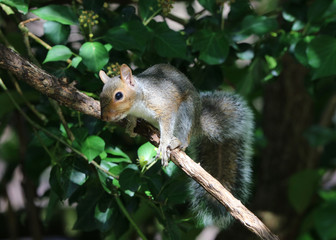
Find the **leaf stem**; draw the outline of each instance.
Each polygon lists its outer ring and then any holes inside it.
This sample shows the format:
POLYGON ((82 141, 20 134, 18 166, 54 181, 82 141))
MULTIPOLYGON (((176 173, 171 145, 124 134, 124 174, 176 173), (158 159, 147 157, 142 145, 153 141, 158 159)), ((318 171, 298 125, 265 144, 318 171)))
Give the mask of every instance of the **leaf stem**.
POLYGON ((134 228, 138 234, 141 238, 143 240, 147 240, 147 239, 143 233, 142 233, 140 229, 130 215, 123 204, 119 197, 120 196, 115 195, 115 199, 119 207, 125 216, 134 228))
POLYGON ((152 14, 148 19, 143 21, 143 25, 146 26, 147 26, 152 19, 161 11, 162 11, 162 8, 160 8, 152 14))

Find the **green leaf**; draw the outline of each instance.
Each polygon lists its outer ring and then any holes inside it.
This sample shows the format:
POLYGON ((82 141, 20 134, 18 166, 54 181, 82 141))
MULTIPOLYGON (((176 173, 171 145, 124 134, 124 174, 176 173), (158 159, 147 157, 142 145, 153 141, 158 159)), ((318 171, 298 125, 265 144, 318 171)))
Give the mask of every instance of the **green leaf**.
POLYGON ((315 147, 324 146, 330 142, 336 140, 336 130, 332 129, 333 128, 328 128, 315 125, 317 126, 312 126, 305 132, 305 136, 310 144, 310 145, 315 147))
POLYGON ((112 45, 108 43, 109 44, 104 44, 105 49, 109 52, 113 47, 112 45))
POLYGON ((239 48, 237 52, 236 53, 237 57, 244 60, 250 60, 254 58, 255 54, 254 55, 254 50, 250 44, 244 43, 240 43, 239 45, 238 43, 238 48, 239 48))
POLYGON ((307 51, 306 51, 308 44, 305 40, 302 40, 297 43, 296 44, 294 50, 294 54, 296 58, 302 65, 307 66, 308 66, 308 62, 307 51))
POLYGON ((130 168, 126 168, 120 175, 119 181, 121 189, 127 193, 128 195, 133 196, 135 192, 139 189, 140 183, 141 178, 140 177, 139 171, 130 168))
POLYGON ((157 148, 149 142, 148 142, 139 147, 137 154, 138 152, 138 157, 141 168, 142 167, 153 161, 157 153, 157 148))
POLYGON ((113 162, 119 163, 120 162, 132 163, 132 162, 127 154, 123 152, 120 148, 116 147, 114 148, 109 148, 105 150, 106 152, 114 156, 119 156, 118 158, 114 157, 113 158, 109 158, 110 161, 113 162))
POLYGON ((292 176, 289 181, 289 185, 288 192, 289 200, 294 209, 299 213, 301 213, 308 207, 311 202, 312 198, 316 192, 320 179, 320 175, 318 171, 316 170, 306 170, 299 172, 292 176))
POLYGON ((85 183, 88 177, 85 173, 82 172, 75 169, 72 169, 70 173, 70 176, 69 177, 71 182, 81 186, 82 185, 85 183))
POLYGON ((336 202, 336 190, 323 190, 319 192, 319 196, 326 201, 332 201, 336 202))
MULTIPOLYGON (((114 178, 107 174, 101 171, 98 171, 98 174, 100 182, 106 192, 110 194, 112 193, 111 189, 113 188, 113 182, 114 178)), ((102 164, 101 165, 102 167, 102 164)))
POLYGON ((266 63, 267 61, 268 67, 269 69, 273 69, 277 67, 277 62, 275 58, 271 56, 267 55, 265 55, 266 63))
POLYGON ((305 234, 300 235, 297 240, 314 240, 314 238, 308 233, 303 233, 305 234))
POLYGON ((77 22, 77 18, 71 7, 62 5, 49 5, 44 7, 33 10, 31 12, 35 14, 41 18, 49 21, 53 21, 61 23, 67 25, 75 25, 77 22))
POLYGON ((165 173, 166 174, 170 177, 172 177, 175 172, 177 171, 178 167, 171 161, 169 162, 167 167, 163 168, 163 170, 165 173))
POLYGON ((77 208, 76 206, 77 217, 76 222, 73 228, 77 230, 83 230, 88 231, 93 230, 98 228, 98 223, 95 219, 96 207, 98 203, 104 195, 104 193, 99 185, 90 184, 87 190, 78 203, 77 208))
POLYGON ((38 146, 40 146, 42 141, 44 146, 48 147, 55 143, 55 139, 53 138, 52 138, 43 131, 39 130, 41 131, 36 132, 35 135, 30 144, 38 146))
POLYGON ((201 30, 196 33, 192 38, 192 43, 193 49, 200 52, 199 58, 208 64, 212 65, 216 64, 220 64, 224 62, 228 54, 229 50, 229 45, 226 37, 223 32, 215 32, 208 30, 201 30))
POLYGON ((119 50, 136 50, 142 52, 145 50, 146 45, 151 38, 151 34, 143 24, 139 21, 134 20, 124 23, 120 26, 109 29, 103 38, 108 42, 112 44, 113 48, 119 50))
POLYGON ((336 74, 336 38, 328 36, 318 36, 312 40, 308 45, 307 52, 308 61, 309 65, 315 69, 313 75, 313 79, 334 75, 336 74))
POLYGON ((116 212, 117 206, 112 207, 108 207, 104 208, 99 206, 100 205, 96 205, 94 217, 99 223, 99 229, 103 232, 104 232, 108 231, 111 227, 112 224, 117 218, 116 212))
POLYGON ((75 137, 75 142, 74 140, 72 144, 76 149, 80 149, 82 147, 80 147, 86 139, 88 135, 88 129, 84 127, 76 127, 78 128, 72 127, 71 130, 75 137))
POLYGON ((216 0, 198 0, 198 1, 204 8, 212 13, 216 13, 214 12, 219 11, 219 6, 217 4, 218 1, 216 0))
POLYGON ((127 165, 123 164, 117 164, 113 161, 115 160, 110 158, 104 158, 106 159, 102 159, 100 165, 101 166, 105 169, 113 174, 113 175, 118 176, 119 176, 121 172, 125 169, 127 165))
POLYGON ((185 202, 189 197, 187 193, 186 195, 187 184, 185 180, 184 176, 180 176, 182 177, 176 177, 169 182, 163 189, 161 194, 170 202, 168 203, 175 204, 181 204, 185 202))
POLYGON ((72 54, 71 50, 67 47, 63 45, 56 45, 49 50, 47 55, 43 63, 49 62, 60 61, 65 61, 70 58, 72 54))
POLYGON ((178 58, 187 59, 186 51, 187 52, 186 42, 183 36, 179 33, 172 30, 168 27, 166 23, 162 22, 158 23, 151 22, 150 26, 153 31, 153 35, 154 37, 153 41, 154 47, 158 54, 163 57, 174 58, 178 58))
POLYGON ((83 64, 87 67, 89 71, 96 72, 100 70, 108 63, 109 59, 108 53, 104 45, 98 42, 85 42, 80 49, 79 54, 82 58, 83 60, 83 64))
POLYGON ((311 22, 316 22, 320 20, 322 20, 323 16, 326 11, 330 6, 333 1, 334 0, 325 0, 321 1, 315 1, 310 4, 308 10, 308 21, 311 22))
POLYGON ((45 36, 47 40, 56 45, 60 44, 64 44, 67 40, 69 36, 70 32, 70 26, 61 24, 61 23, 50 21, 48 21, 43 24, 44 32, 44 36, 45 36))
POLYGON ((15 8, 19 11, 23 13, 24 14, 26 14, 28 11, 28 5, 26 1, 24 0, 0 0, 0 3, 2 3, 15 8))
POLYGON ((79 56, 75 57, 72 59, 72 65, 74 68, 78 68, 77 67, 82 60, 83 59, 79 56))
POLYGON ((246 38, 253 34, 255 34, 259 36, 261 36, 272 31, 275 31, 278 27, 278 25, 276 19, 264 16, 248 15, 243 20, 241 24, 241 28, 240 31, 235 34, 235 39, 236 41, 245 39, 246 38))
POLYGON ((314 211, 314 223, 316 231, 321 239, 336 239, 336 201, 329 201, 331 202, 327 202, 319 207, 314 211))
POLYGON ((59 165, 54 166, 50 174, 50 184, 54 192, 58 195, 61 200, 66 199, 71 197, 76 190, 86 182, 88 178, 88 171, 75 161, 67 159, 61 166, 59 165))
POLYGON ((139 5, 139 14, 145 23, 148 19, 149 19, 153 17, 159 13, 159 6, 157 0, 139 0, 138 7, 139 5))
POLYGON ((89 136, 85 141, 82 146, 81 151, 88 159, 89 161, 90 162, 102 152, 104 151, 105 143, 103 139, 97 136, 89 136))
POLYGON ((54 215, 58 210, 57 206, 58 206, 60 200, 57 194, 52 190, 51 189, 49 196, 49 200, 48 205, 46 209, 46 212, 45 219, 44 219, 48 225, 50 223, 54 215))

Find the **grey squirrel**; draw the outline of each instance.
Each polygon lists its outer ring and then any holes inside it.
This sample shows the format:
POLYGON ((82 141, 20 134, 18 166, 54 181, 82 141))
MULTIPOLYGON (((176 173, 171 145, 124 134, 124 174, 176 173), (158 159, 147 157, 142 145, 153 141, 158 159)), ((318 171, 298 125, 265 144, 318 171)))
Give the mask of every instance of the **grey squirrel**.
MULTIPOLYGON (((154 65, 138 75, 134 76, 131 69, 124 63, 120 68, 120 76, 109 78, 104 71, 100 71, 99 75, 104 84, 100 97, 101 109, 101 118, 105 121, 118 121, 126 117, 129 121, 126 130, 132 135, 136 122, 136 118, 141 118, 147 121, 160 130, 160 143, 157 158, 161 158, 161 162, 164 167, 168 164, 171 149, 179 148, 184 150, 188 147, 189 155, 214 177, 218 180, 237 198, 245 202, 249 194, 249 189, 251 182, 251 158, 252 152, 251 148, 254 125, 252 112, 247 105, 239 96, 232 93, 219 91, 199 93, 185 75, 171 65, 163 64, 154 65)), ((195 214, 199 223, 204 226, 214 225, 223 228, 227 227, 233 219, 223 206, 202 188, 198 183, 191 179, 189 185, 191 204, 191 209, 195 214)))

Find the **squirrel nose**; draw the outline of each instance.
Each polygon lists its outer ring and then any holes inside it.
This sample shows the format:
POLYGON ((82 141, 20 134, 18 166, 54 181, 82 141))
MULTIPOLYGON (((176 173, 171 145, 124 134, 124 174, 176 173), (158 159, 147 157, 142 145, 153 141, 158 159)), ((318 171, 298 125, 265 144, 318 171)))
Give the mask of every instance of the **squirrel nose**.
POLYGON ((101 111, 101 119, 104 121, 108 121, 108 115, 105 113, 107 112, 101 111))
POLYGON ((108 115, 107 115, 103 113, 101 115, 101 119, 104 121, 108 121, 109 119, 108 115))

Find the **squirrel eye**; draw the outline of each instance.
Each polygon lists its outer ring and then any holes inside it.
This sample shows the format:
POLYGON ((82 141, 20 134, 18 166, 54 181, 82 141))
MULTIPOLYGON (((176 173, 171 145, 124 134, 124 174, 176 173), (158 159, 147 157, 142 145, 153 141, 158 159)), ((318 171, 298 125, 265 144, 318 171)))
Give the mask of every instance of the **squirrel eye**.
POLYGON ((123 97, 123 96, 122 92, 117 92, 115 95, 115 99, 118 100, 122 99, 123 97))

